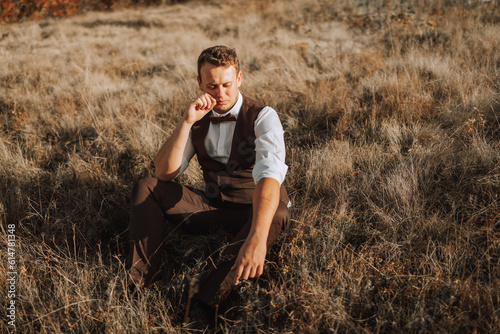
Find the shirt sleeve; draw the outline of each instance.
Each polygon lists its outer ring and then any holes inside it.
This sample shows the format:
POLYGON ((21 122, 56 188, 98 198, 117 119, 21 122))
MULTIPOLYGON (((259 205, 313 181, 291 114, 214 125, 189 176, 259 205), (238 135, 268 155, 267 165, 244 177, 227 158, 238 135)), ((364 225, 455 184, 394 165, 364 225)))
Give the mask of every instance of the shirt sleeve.
POLYGON ((278 181, 280 185, 283 183, 288 167, 285 163, 285 155, 284 132, 278 116, 275 110, 269 107, 265 107, 259 114, 255 122, 254 126, 256 138, 255 142, 256 158, 256 163, 253 169, 252 175, 256 184, 263 178, 272 178, 278 181))
POLYGON ((191 160, 195 153, 194 147, 191 138, 191 133, 190 133, 186 146, 186 147, 183 154, 182 161, 180 169, 178 173, 175 177, 176 178, 182 174, 187 168, 189 164, 190 160, 191 160))

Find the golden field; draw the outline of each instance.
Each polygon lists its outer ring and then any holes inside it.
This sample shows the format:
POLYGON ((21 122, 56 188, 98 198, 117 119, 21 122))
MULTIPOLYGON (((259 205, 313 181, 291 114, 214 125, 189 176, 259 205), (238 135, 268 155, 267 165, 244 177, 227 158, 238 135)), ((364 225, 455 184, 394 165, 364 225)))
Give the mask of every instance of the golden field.
MULTIPOLYGON (((199 1, 97 12, 56 19, 31 20, 0 26, 0 193, 1 244, 0 281, 4 308, 15 299, 15 330, 22 333, 181 333, 188 296, 196 284, 196 274, 227 242, 226 236, 188 236, 169 229, 164 252, 164 277, 152 290, 142 291, 135 297, 114 293, 123 285, 128 253, 128 204, 135 181, 153 174, 155 153, 180 119, 187 101, 198 94, 195 63, 202 49, 219 43, 235 47, 243 65, 242 93, 263 101, 277 110, 284 126, 289 170, 285 184, 292 199, 293 226, 270 251, 264 276, 236 287, 229 301, 218 309, 218 328, 221 333, 434 333, 500 333, 500 10, 496 1, 282 1, 199 1), (8 279, 15 269, 15 285, 8 279), (15 298, 7 297, 14 287, 15 298)), ((193 163, 179 181, 192 186, 202 185, 199 169, 193 163)), ((14 331, 4 311, 0 332, 14 331)))

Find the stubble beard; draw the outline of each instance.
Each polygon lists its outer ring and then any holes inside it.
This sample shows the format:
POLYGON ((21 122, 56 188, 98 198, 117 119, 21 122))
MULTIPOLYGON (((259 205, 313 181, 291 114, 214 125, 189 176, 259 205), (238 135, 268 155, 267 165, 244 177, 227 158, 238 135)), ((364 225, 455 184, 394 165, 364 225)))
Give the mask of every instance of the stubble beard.
POLYGON ((228 107, 221 110, 222 109, 217 109, 217 107, 214 107, 213 110, 219 114, 224 114, 226 113, 233 108, 237 101, 237 100, 228 107))

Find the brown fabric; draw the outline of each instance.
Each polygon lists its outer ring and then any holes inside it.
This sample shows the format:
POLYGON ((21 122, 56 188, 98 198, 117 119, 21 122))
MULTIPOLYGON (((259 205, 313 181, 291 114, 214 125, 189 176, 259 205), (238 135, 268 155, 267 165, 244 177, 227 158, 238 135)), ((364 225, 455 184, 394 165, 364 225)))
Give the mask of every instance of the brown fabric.
MULTIPOLYGON (((138 182, 134 187, 131 208, 129 231, 132 244, 132 263, 129 273, 132 282, 141 286, 148 286, 160 278, 160 257, 165 234, 165 217, 169 222, 181 227, 183 231, 194 234, 207 233, 212 225, 216 223, 223 226, 234 235, 229 246, 225 248, 219 259, 202 282, 197 298, 207 304, 214 306, 226 297, 230 291, 231 286, 221 286, 235 261, 242 243, 248 235, 251 226, 252 216, 252 205, 226 205, 208 198, 202 191, 183 186, 174 182, 159 181, 155 178, 147 178, 138 182)), ((267 243, 268 249, 277 239, 280 234, 289 225, 289 214, 285 202, 281 202, 275 215, 271 226, 267 243)))
POLYGON ((232 114, 228 114, 222 117, 214 116, 210 116, 209 118, 211 123, 213 124, 217 124, 225 122, 229 122, 233 121, 236 122, 236 117, 232 114))
MULTIPOLYGON (((260 112, 265 106, 249 98, 243 96, 243 103, 237 118, 232 143, 230 155, 227 164, 223 164, 210 157, 206 151, 205 140, 210 124, 210 113, 193 125, 191 135, 194 149, 203 172, 203 176, 206 184, 205 189, 205 195, 210 198, 218 198, 223 201, 245 204, 252 204, 252 195, 255 188, 255 183, 252 176, 252 170, 255 163, 255 139, 254 124, 260 112)), ((290 202, 285 189, 282 185, 281 192, 281 200, 286 203, 290 202)))

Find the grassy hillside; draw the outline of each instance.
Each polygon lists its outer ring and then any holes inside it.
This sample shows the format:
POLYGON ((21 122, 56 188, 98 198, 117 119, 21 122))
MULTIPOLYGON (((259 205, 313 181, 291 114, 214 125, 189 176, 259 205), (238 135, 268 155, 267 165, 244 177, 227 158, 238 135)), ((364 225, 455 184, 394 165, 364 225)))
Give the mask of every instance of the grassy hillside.
MULTIPOLYGON (((434 332, 500 333, 500 9, 495 1, 374 1, 369 4, 353 1, 196 1, 156 7, 92 13, 66 18, 0 25, 0 206, 1 234, 0 289, 15 292, 15 298, 4 294, 4 305, 15 299, 15 324, 18 332, 130 333, 145 332, 177 332, 181 330, 189 292, 196 284, 196 272, 225 245, 225 236, 206 237, 182 235, 170 229, 163 256, 165 275, 153 290, 141 292, 136 299, 116 296, 116 288, 122 285, 128 253, 128 204, 133 183, 153 173, 153 157, 179 120, 188 100, 199 93, 195 78, 197 56, 206 47, 222 43, 236 48, 243 65, 242 93, 266 102, 278 111, 286 131, 288 175, 285 182, 292 199, 293 228, 271 249, 265 274, 255 282, 242 284, 219 310, 218 325, 223 333, 434 332), (15 284, 7 280, 15 270, 15 284)), ((180 179, 185 184, 201 186, 200 172, 194 163, 180 179)), ((13 329, 4 315, 0 327, 1 332, 13 329)))

